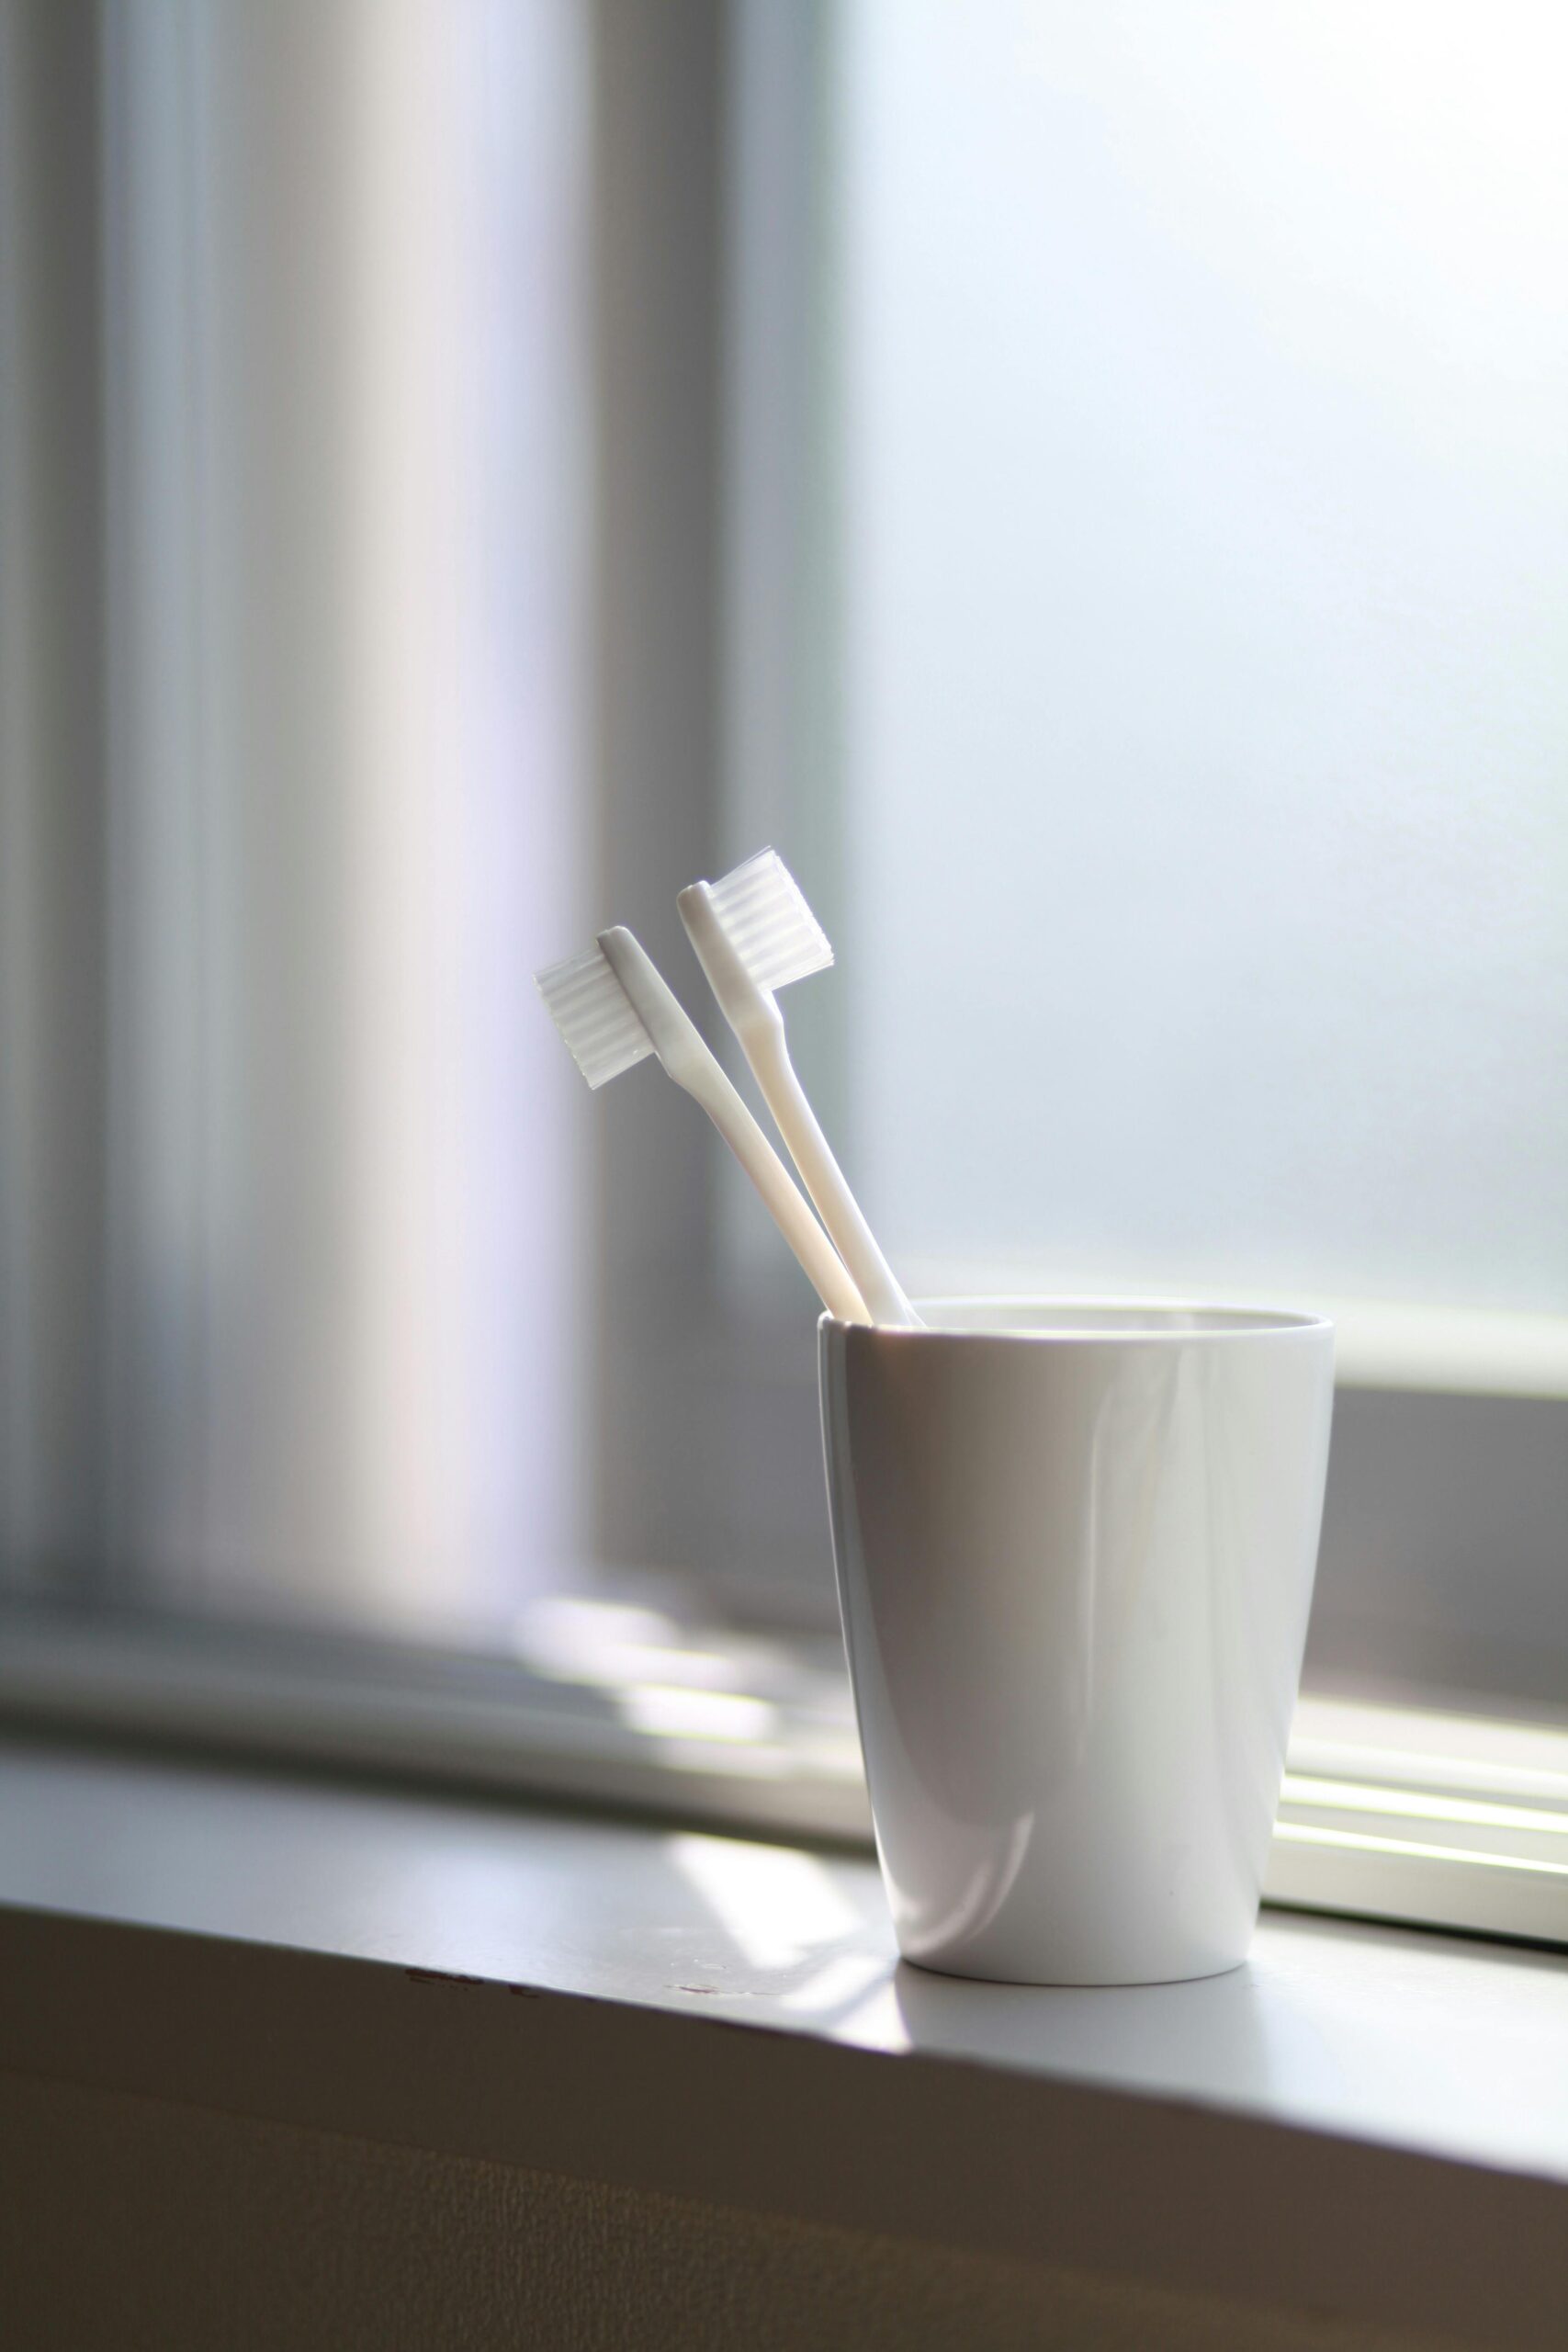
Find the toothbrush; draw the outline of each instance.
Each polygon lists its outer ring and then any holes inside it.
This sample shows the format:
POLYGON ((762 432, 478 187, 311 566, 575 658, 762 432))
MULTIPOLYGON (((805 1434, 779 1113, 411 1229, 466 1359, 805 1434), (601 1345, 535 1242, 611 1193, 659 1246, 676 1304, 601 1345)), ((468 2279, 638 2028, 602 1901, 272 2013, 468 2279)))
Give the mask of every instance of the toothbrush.
POLYGON ((645 950, 629 929, 617 925, 599 934, 594 949, 537 972, 535 982, 584 1078, 594 1090, 651 1054, 707 1114, 751 1180, 829 1312, 839 1320, 863 1323, 871 1320, 861 1295, 771 1144, 645 950))
POLYGON ((834 951, 788 870, 773 850, 764 849, 716 884, 699 881, 682 891, 677 901, 690 941, 829 1233, 878 1325, 919 1326, 920 1319, 905 1296, 832 1154, 792 1065, 774 990, 831 964, 834 951))

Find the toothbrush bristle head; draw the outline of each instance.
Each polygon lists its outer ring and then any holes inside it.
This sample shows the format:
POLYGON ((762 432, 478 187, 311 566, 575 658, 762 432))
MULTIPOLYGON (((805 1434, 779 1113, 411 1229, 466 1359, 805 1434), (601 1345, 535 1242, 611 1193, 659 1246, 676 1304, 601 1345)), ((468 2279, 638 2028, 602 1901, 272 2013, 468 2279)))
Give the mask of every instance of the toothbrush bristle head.
POLYGON ((771 992, 832 964, 833 948, 778 853, 768 847, 709 887, 710 903, 725 933, 756 985, 771 992))
POLYGON ((653 1053, 653 1042, 602 949, 596 947, 536 973, 536 986, 590 1088, 598 1088, 653 1053))

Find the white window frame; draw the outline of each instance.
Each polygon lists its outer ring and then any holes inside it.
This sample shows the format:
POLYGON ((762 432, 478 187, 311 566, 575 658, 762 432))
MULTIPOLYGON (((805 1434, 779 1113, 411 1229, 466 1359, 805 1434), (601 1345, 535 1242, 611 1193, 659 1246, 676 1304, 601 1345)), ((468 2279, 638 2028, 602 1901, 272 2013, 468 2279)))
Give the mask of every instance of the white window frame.
MULTIPOLYGON (((722 685, 724 721, 708 815, 651 888, 645 869, 618 871, 606 902, 650 922, 682 881, 774 838, 806 870, 831 935, 842 913, 837 819, 844 783, 835 706, 834 488, 823 421, 833 402, 832 242, 823 213, 834 132, 827 10, 739 0, 728 17, 727 195, 717 200, 729 240, 705 248, 728 337, 719 356, 728 399, 722 452, 723 560, 714 577, 723 611, 703 676, 722 685)), ((1337 1322, 1339 1387, 1327 1512, 1307 1674, 1309 1687, 1355 1692, 1485 1693, 1498 1708, 1557 1710, 1568 1693, 1568 1317, 1314 1298, 1337 1322)), ((832 1600, 818 1476, 814 1358, 794 1269, 746 1255, 740 1282, 712 1152, 693 1123, 668 1121, 660 1148, 684 1158, 686 1194, 704 1204, 675 1281, 639 1318, 628 1287, 605 1289, 618 1340, 631 1339, 610 1452, 630 1462, 658 1366, 682 1351, 663 1409, 686 1417, 687 1509, 677 1556, 697 1566, 728 1604, 829 1620, 832 1600), (688 1299, 708 1302, 694 1330, 688 1299)), ((803 989, 790 1027, 829 1122, 853 1155, 847 1091, 818 993, 803 989)), ((1051 1278, 948 1261, 908 1271, 926 1295, 1053 1287, 1051 1278)), ((630 1185, 611 1199, 605 1247, 621 1249, 626 1272, 661 1251, 630 1185)), ((624 1557, 650 1515, 623 1490, 624 1557)), ((641 1135, 653 1104, 616 1105, 641 1135)), ((687 962, 671 923, 672 967, 687 962)), ((628 742, 644 723, 626 712, 628 742)))

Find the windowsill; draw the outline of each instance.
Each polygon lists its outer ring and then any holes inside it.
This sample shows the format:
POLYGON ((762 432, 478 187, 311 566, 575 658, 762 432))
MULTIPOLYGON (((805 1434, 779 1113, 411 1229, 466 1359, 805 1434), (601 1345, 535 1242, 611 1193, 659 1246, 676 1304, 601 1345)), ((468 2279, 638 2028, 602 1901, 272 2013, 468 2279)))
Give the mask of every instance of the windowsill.
POLYGON ((406 1795, 13 1741, 0 1749, 0 2064, 21 2072, 1079 2268, 1105 2275, 1486 2343, 1558 2344, 1568 2324, 1568 1963, 1545 1953, 1270 1911, 1245 1970, 1201 1984, 1102 1992, 977 1986, 898 1966, 874 1866, 856 1858, 454 1798, 406 1795))
MULTIPOLYGON (((872 1849, 871 1819, 840 1637, 747 1634, 704 1619, 687 1592, 666 1612, 603 1597, 537 1595, 514 1631, 513 1656, 154 1613, 6 1603, 0 1607, 0 1731, 147 1740, 199 1755, 396 1776, 401 1782, 600 1806, 746 1835, 872 1849)), ((1303 1691, 1293 1727, 1265 1889, 1270 1900, 1298 1907, 1568 1947, 1568 1726, 1447 1706, 1330 1696, 1303 1691)))

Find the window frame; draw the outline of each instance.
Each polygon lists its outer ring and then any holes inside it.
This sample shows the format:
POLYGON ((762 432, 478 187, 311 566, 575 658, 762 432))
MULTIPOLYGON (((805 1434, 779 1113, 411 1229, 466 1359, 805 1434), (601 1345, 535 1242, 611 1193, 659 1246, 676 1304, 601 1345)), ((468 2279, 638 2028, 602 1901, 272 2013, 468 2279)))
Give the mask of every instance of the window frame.
MULTIPOLYGON (((707 246, 724 430, 710 446, 723 479, 707 494, 723 525, 714 645, 705 675, 716 682, 723 716, 706 812, 664 898, 697 872, 714 872, 772 837, 801 868, 831 937, 845 915, 841 816, 845 779, 835 631, 839 503, 827 424, 836 394, 835 254, 827 205, 836 130, 829 10, 737 0, 714 36, 729 48, 712 85, 727 112, 714 205, 728 239, 707 246)), ((1337 1432, 1306 1675, 1308 1689, 1485 1695, 1492 1705, 1558 1710, 1568 1689, 1568 1317, 1313 1298, 1337 1324, 1337 1432)), ((689 1154, 689 1191, 704 1210, 680 1275, 686 1305, 666 1291, 647 1306, 607 1285, 606 1311, 636 1369, 616 1379, 613 1452, 634 1459, 638 1419, 673 1356, 687 1409, 687 1518, 669 1555, 696 1568, 725 1606, 820 1625, 835 1615, 818 1465, 814 1351, 802 1310, 805 1293, 694 1121, 661 1135, 661 1148, 689 1154)), ((853 1161, 852 1107, 828 990, 803 989, 791 1006, 791 1040, 826 1120, 853 1161)), ((1046 1295, 1060 1288, 1046 1268, 979 1269, 954 1261, 906 1270, 911 1290, 927 1295, 1000 1289, 1046 1295)), ((617 1193, 605 1241, 633 1261, 669 1258, 670 1236, 637 1223, 644 1204, 626 1189, 617 1193)), ((623 1493, 620 1556, 637 1557, 636 1531, 654 1523, 651 1478, 642 1506, 623 1493)), ((604 904, 657 910, 645 873, 617 872, 604 904)), ((652 1089, 613 1111, 639 1134, 654 1108, 652 1089)), ((690 967, 671 923, 671 969, 690 967)), ((610 1140, 612 1167, 633 1148, 610 1140)))

